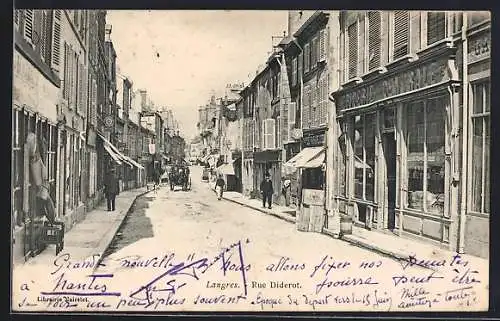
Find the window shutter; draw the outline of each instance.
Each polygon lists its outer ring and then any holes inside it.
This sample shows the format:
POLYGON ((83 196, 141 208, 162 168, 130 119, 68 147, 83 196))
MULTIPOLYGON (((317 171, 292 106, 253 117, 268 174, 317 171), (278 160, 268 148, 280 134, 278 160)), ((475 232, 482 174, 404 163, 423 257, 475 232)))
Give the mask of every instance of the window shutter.
POLYGON ((368 14, 369 38, 369 70, 371 70, 380 67, 380 63, 381 53, 380 55, 381 47, 381 15, 379 11, 370 11, 368 14))
POLYGON ((310 47, 308 42, 304 47, 304 73, 305 73, 309 72, 310 68, 310 47))
POLYGON ((48 25, 50 21, 48 17, 49 10, 42 10, 41 19, 41 26, 40 53, 42 58, 45 62, 49 62, 50 60, 48 49, 51 47, 48 43, 49 36, 48 38, 49 31, 50 29, 48 25))
POLYGON ((69 95, 69 75, 68 77, 69 71, 69 51, 67 43, 64 43, 64 66, 63 85, 63 97, 64 99, 68 99, 69 95))
POLYGON ((357 23, 355 23, 348 27, 348 45, 349 53, 348 51, 349 61, 348 65, 349 73, 349 79, 353 78, 357 76, 357 61, 358 49, 357 51, 358 46, 357 27, 357 23))
POLYGON ((301 80, 303 75, 303 53, 301 52, 298 57, 297 68, 297 81, 300 83, 301 80))
POLYGON ((409 29, 410 17, 408 11, 394 11, 394 51, 393 58, 397 59, 404 56, 409 53, 408 47, 409 37, 409 29))
POLYGON ((281 136, 279 140, 280 147, 281 145, 282 147, 282 142, 288 141, 289 133, 289 128, 288 121, 289 113, 288 109, 290 108, 290 104, 289 104, 287 99, 286 98, 283 102, 283 112, 280 116, 280 122, 281 136))
POLYGON ((24 36, 27 41, 32 45, 33 43, 33 36, 34 14, 34 10, 30 9, 25 9, 24 12, 25 19, 24 20, 24 36))
POLYGON ((303 119, 302 121, 305 128, 309 128, 309 115, 310 103, 309 99, 310 99, 309 85, 306 85, 304 89, 303 107, 302 116, 303 114, 303 119))
POLYGON ((311 58, 310 65, 311 63, 310 69, 313 70, 317 63, 318 43, 318 37, 316 36, 312 39, 311 44, 311 58))
POLYGON ((296 104, 297 103, 293 102, 288 105, 288 117, 287 121, 288 131, 288 136, 286 137, 287 141, 292 141, 292 132, 295 127, 296 115, 296 104))
POLYGON ((14 23, 17 30, 19 28, 20 16, 20 11, 16 9, 14 11, 14 23))
MULTIPOLYGON (((276 137, 275 144, 275 148, 278 148, 282 146, 282 140, 281 138, 283 137, 282 132, 283 134, 282 123, 282 116, 278 116, 276 121, 277 123, 276 130, 275 128, 276 137)), ((288 128, 285 126, 284 126, 284 127, 288 128)))
POLYGON ((294 57, 292 60, 292 86, 295 86, 297 83, 297 57, 294 57))
POLYGON ((446 30, 446 12, 428 12, 427 17, 427 45, 430 45, 436 42, 445 38, 446 30))
POLYGON ((326 49, 327 51, 326 44, 326 31, 325 29, 321 29, 319 35, 319 58, 318 58, 320 62, 326 61, 326 49))
POLYGON ((272 119, 265 119, 263 123, 264 143, 264 149, 275 149, 276 143, 275 145, 276 139, 276 134, 275 119, 270 118, 272 119))
POLYGON ((52 26, 51 49, 51 67, 55 72, 59 72, 60 68, 60 63, 61 35, 61 10, 52 10, 52 26))

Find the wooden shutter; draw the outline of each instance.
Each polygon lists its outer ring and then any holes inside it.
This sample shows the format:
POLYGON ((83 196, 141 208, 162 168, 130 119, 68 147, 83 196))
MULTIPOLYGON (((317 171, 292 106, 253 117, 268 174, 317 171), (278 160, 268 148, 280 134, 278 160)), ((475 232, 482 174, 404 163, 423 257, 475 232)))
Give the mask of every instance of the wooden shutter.
POLYGON ((304 89, 304 93, 302 111, 302 117, 303 117, 302 121, 303 125, 305 128, 309 128, 309 116, 310 104, 310 100, 309 102, 310 96, 309 85, 306 85, 304 89))
POLYGON ((294 57, 292 60, 292 86, 296 86, 297 82, 297 57, 294 57))
POLYGON ((33 42, 34 14, 34 10, 30 9, 26 9, 25 11, 24 9, 24 37, 32 46, 33 42))
POLYGON ((288 105, 288 115, 287 119, 288 133, 287 141, 292 141, 292 132, 295 127, 296 117, 296 104, 297 103, 293 102, 289 104, 288 105))
POLYGON ((14 23, 17 30, 19 28, 20 16, 20 11, 16 9, 14 11, 14 23))
POLYGON ((326 61, 326 52, 327 48, 326 41, 326 31, 325 29, 321 29, 319 33, 319 55, 318 60, 321 62, 326 61))
POLYGON ((351 25, 348 28, 348 70, 349 79, 353 78, 357 76, 357 70, 358 40, 357 24, 356 22, 351 25))
POLYGON ((48 51, 50 47, 48 43, 49 39, 49 30, 52 28, 49 28, 49 24, 50 20, 48 16, 49 12, 48 10, 41 10, 41 21, 40 48, 40 54, 43 60, 44 61, 48 63, 50 60, 50 56, 48 51))
POLYGON ((276 142, 275 135, 276 130, 275 127, 275 119, 269 118, 270 119, 265 119, 263 123, 264 143, 264 149, 275 149, 276 144, 274 143, 276 142))
POLYGON ((427 45, 430 45, 436 42, 445 38, 446 32, 446 12, 428 12, 427 17, 427 45))
POLYGON ((69 71, 69 49, 67 43, 64 43, 64 63, 63 82, 63 97, 64 99, 68 99, 69 95, 69 75, 68 77, 69 71))
POLYGON ((409 39, 409 32, 410 16, 408 11, 394 11, 394 49, 393 58, 397 59, 406 55, 409 53, 408 47, 409 39))
POLYGON ((289 133, 289 129, 288 120, 289 114, 288 109, 290 108, 290 104, 288 103, 288 99, 284 99, 282 103, 283 105, 282 113, 280 115, 280 122, 281 136, 279 140, 280 144, 280 146, 282 145, 281 141, 286 142, 284 141, 288 141, 289 133))
POLYGON ((304 73, 305 73, 309 72, 310 68, 310 46, 308 42, 304 47, 304 73))
POLYGON ((310 127, 316 127, 318 124, 318 99, 319 95, 318 90, 320 87, 317 82, 311 89, 311 98, 310 119, 310 127))
MULTIPOLYGON (((281 138, 285 136, 282 135, 283 131, 282 126, 282 117, 281 115, 276 118, 276 120, 277 124, 274 132, 276 133, 276 139, 274 142, 274 148, 279 148, 282 146, 282 142, 281 138)), ((287 128, 286 125, 285 128, 287 128)))
POLYGON ((369 38, 368 40, 369 42, 369 70, 371 70, 380 67, 381 49, 381 15, 379 11, 369 11, 368 14, 369 38))
POLYGON ((318 37, 317 35, 312 39, 311 46, 311 64, 310 69, 312 70, 317 65, 318 57, 318 51, 319 53, 318 45, 319 45, 318 41, 318 37))
POLYGON ((298 57, 297 68, 297 81, 300 83, 301 80, 303 75, 303 53, 301 52, 298 57))
POLYGON ((60 58, 61 44, 61 10, 52 10, 52 26, 51 49, 51 67, 54 71, 58 73, 60 69, 61 57, 60 58))

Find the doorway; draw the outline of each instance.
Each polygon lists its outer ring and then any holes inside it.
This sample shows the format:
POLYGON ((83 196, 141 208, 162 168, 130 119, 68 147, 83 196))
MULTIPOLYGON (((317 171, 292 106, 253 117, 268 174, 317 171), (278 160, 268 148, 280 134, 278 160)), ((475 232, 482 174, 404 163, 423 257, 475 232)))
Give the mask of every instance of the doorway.
POLYGON ((394 131, 383 133, 383 145, 386 164, 386 171, 387 193, 387 228, 392 231, 395 227, 395 218, 396 196, 396 141, 394 131))

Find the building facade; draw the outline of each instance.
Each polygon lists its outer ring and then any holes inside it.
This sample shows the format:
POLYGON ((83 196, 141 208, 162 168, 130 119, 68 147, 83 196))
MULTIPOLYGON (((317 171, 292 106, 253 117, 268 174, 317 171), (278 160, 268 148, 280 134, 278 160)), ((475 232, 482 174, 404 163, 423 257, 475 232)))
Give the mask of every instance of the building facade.
POLYGON ((340 89, 332 93, 335 103, 338 133, 337 181, 335 185, 336 211, 354 217, 357 223, 369 228, 392 231, 401 236, 415 238, 457 251, 483 256, 488 256, 489 194, 489 136, 490 14, 466 12, 378 11, 343 11, 340 16, 341 34, 340 89))

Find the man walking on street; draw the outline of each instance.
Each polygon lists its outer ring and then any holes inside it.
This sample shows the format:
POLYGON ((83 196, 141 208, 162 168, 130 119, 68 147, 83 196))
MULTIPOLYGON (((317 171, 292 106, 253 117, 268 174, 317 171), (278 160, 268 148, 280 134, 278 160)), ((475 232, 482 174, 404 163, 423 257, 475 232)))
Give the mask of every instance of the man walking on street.
POLYGON ((220 174, 216 182, 215 189, 216 187, 217 196, 219 201, 222 198, 224 186, 225 186, 225 182, 222 174, 220 174))
POLYGON ((268 204, 268 208, 271 209, 272 202, 273 188, 271 178, 269 174, 266 174, 265 178, 262 182, 260 186, 261 193, 262 193, 263 206, 265 209, 266 205, 266 200, 268 204))
POLYGON ((104 190, 105 196, 107 200, 107 210, 110 211, 114 211, 115 209, 115 199, 118 194, 119 194, 119 182, 117 177, 116 176, 116 172, 114 168, 112 168, 108 173, 105 179, 104 186, 104 190))

